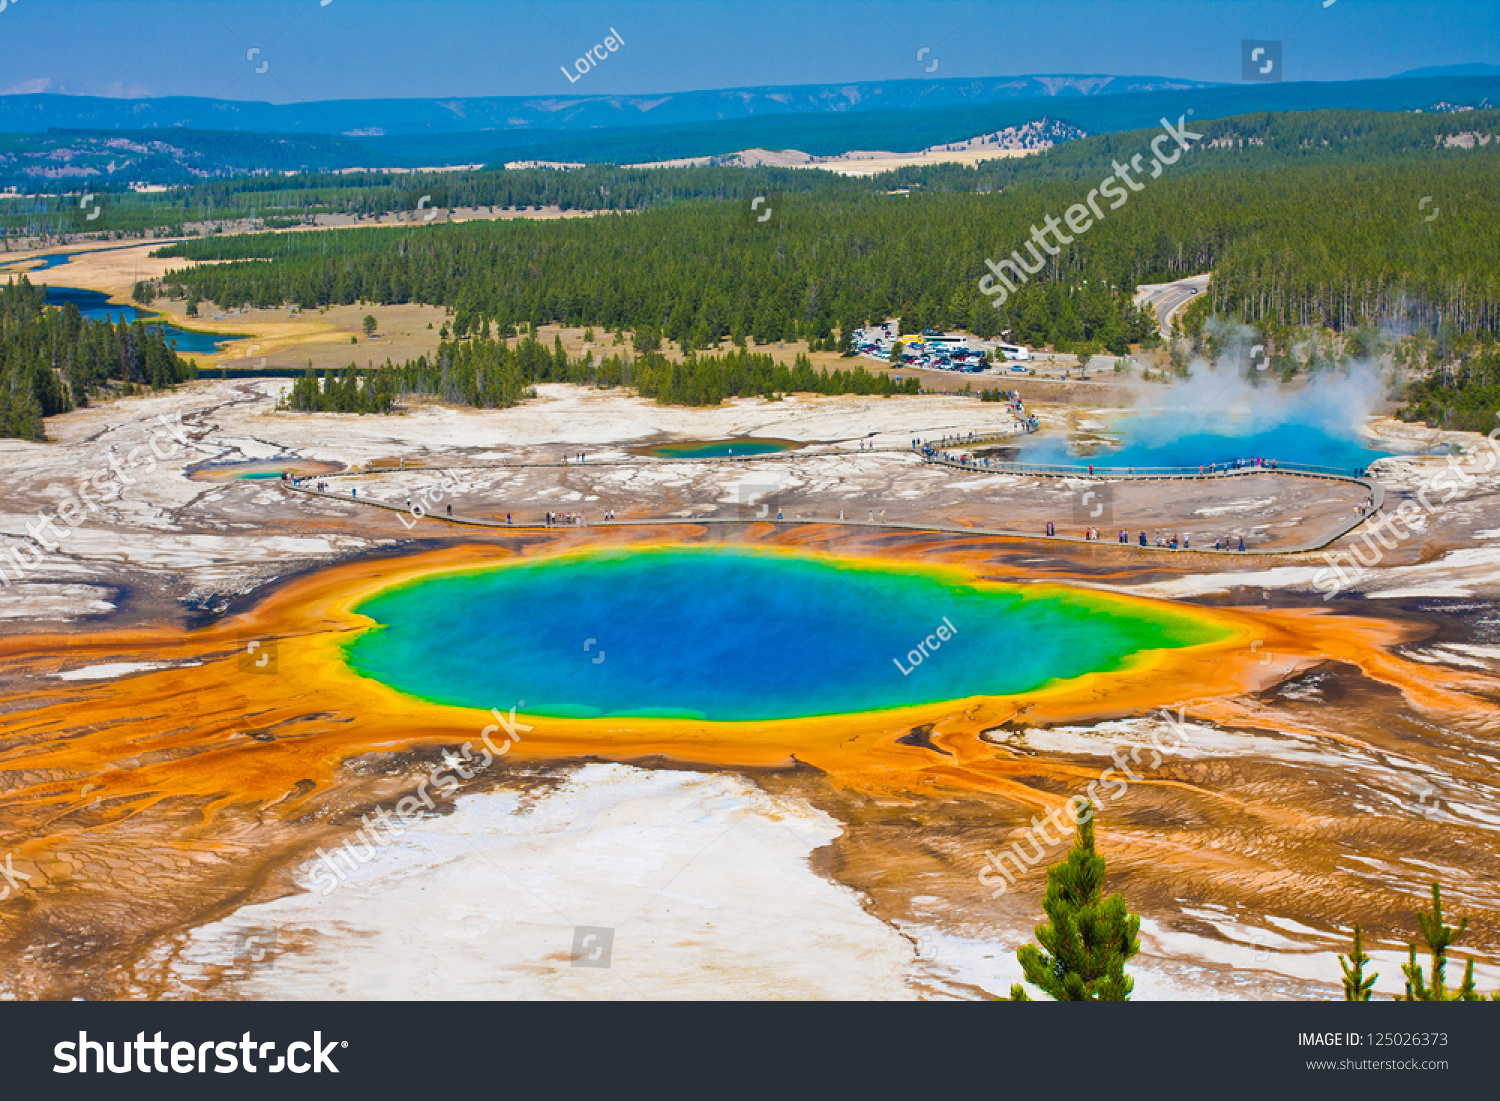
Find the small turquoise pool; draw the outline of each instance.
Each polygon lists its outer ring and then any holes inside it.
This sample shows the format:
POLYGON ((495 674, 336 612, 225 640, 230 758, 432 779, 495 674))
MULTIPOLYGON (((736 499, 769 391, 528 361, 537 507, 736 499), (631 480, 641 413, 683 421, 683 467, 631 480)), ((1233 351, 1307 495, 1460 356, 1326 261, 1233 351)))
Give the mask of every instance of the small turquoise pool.
POLYGON ((791 450, 801 446, 794 441, 768 438, 730 438, 726 439, 699 441, 689 441, 659 445, 650 445, 643 449, 643 453, 656 457, 667 458, 718 458, 763 455, 791 450))

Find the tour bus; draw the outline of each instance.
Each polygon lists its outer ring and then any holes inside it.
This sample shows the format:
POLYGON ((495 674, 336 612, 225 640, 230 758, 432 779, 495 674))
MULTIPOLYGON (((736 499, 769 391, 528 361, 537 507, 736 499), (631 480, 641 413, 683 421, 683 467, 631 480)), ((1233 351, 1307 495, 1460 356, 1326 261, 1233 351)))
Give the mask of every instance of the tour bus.
POLYGON ((1026 348, 1017 345, 1003 344, 998 344, 997 348, 1006 358, 1021 361, 1031 361, 1032 355, 1026 348))

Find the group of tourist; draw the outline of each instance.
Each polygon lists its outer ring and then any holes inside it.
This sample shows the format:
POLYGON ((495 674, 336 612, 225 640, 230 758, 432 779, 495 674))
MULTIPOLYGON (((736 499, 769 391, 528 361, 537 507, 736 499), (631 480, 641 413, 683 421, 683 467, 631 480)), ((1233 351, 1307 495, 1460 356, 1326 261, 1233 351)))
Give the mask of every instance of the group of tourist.
MULTIPOLYGON (((1190 536, 1186 534, 1179 536, 1157 532, 1154 536, 1154 546, 1164 549, 1191 549, 1190 536)), ((1099 541, 1101 537, 1100 529, 1093 527, 1087 527, 1083 534, 1085 541, 1099 541)), ((1231 538, 1216 539, 1213 550, 1232 550, 1231 538)), ((1117 540, 1120 545, 1127 545, 1131 542, 1130 533, 1125 529, 1118 529, 1117 540)), ((1140 530, 1138 541, 1140 547, 1151 547, 1146 530, 1140 530)), ((1045 534, 1050 537, 1056 535, 1055 523, 1047 522, 1045 526, 1045 534)), ((1238 550, 1242 552, 1246 550, 1244 539, 1241 535, 1238 539, 1238 550)))
POLYGON ((1018 419, 1023 430, 1027 433, 1036 432, 1040 426, 1037 416, 1027 414, 1024 404, 1018 391, 999 391, 999 398, 1018 419))
MULTIPOLYGON (((281 478, 295 488, 303 488, 307 479, 282 472, 281 478)), ((325 480, 319 480, 314 482, 308 487, 316 491, 325 493, 330 491, 330 483, 325 480)), ((351 489, 351 497, 357 497, 357 489, 351 489)))
MULTIPOLYGON (((570 526, 587 526, 586 516, 582 513, 568 513, 546 512, 545 517, 545 525, 549 527, 570 526)), ((617 518, 615 510, 611 507, 604 513, 604 521, 613 523, 617 518)), ((506 516, 507 526, 512 524, 512 515, 508 512, 506 516)))
POLYGON ((1223 463, 1199 464, 1199 474, 1214 474, 1234 470, 1250 468, 1268 469, 1273 470, 1277 469, 1277 460, 1259 457, 1247 459, 1238 459, 1223 463))
POLYGON ((989 459, 979 459, 968 453, 955 454, 941 450, 941 445, 950 441, 945 440, 934 443, 913 439, 912 446, 927 461, 940 461, 977 469, 987 469, 990 465, 989 459))

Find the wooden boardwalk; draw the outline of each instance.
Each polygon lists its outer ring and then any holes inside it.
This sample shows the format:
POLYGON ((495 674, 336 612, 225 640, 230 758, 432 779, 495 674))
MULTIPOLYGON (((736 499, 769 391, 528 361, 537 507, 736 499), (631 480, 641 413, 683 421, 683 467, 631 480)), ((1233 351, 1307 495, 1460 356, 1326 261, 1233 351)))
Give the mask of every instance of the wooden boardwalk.
MULTIPOLYGON (((1090 541, 1078 536, 1040 534, 1033 531, 931 523, 861 520, 819 516, 755 519, 739 517, 699 516, 601 520, 580 524, 513 523, 459 515, 424 513, 418 516, 405 506, 368 497, 359 497, 280 482, 285 491, 414 516, 410 528, 424 520, 489 530, 530 532, 568 529, 644 527, 688 524, 715 525, 775 524, 780 526, 833 525, 874 530, 1008 538, 1129 548, 1140 553, 1234 556, 1255 554, 1292 555, 1318 551, 1345 537, 1383 508, 1385 492, 1374 478, 1285 468, 1249 467, 1207 473, 1142 473, 1121 475, 1052 469, 1029 470, 1023 464, 1005 463, 1005 469, 987 468, 940 458, 923 457, 923 461, 972 473, 1067 478, 1094 483, 1118 480, 1217 480, 1254 475, 1311 478, 1362 486, 1372 495, 1373 508, 1355 515, 1332 533, 1296 545, 1261 550, 1216 550, 1211 547, 1169 548, 1106 540, 1090 541)), ((420 473, 448 469, 477 469, 647 465, 658 463, 743 463, 784 461, 791 458, 831 458, 886 453, 919 454, 908 446, 811 453, 787 452, 757 456, 688 459, 636 457, 629 461, 511 463, 385 468, 368 473, 420 473)), ((355 472, 318 478, 324 481, 355 472)))

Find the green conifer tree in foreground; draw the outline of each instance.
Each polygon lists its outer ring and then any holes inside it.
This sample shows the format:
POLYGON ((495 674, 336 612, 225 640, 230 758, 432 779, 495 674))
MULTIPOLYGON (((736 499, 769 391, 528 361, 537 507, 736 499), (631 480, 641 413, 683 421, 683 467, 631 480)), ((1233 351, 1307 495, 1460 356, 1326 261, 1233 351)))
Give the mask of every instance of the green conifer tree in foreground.
MULTIPOLYGON (((1066 861, 1049 867, 1047 892, 1043 907, 1050 923, 1038 926, 1034 934, 1041 948, 1025 944, 1016 953, 1027 980, 1056 1001, 1089 1000, 1128 1001, 1134 980, 1124 974, 1124 964, 1139 952, 1140 917, 1130 913, 1120 893, 1103 898, 1105 860, 1096 853, 1092 804, 1083 804, 1076 842, 1066 861)), ((1031 1001, 1021 983, 1011 988, 1011 1000, 1031 1001)))
POLYGON ((1429 948, 1431 961, 1430 976, 1424 976, 1423 968, 1417 963, 1417 946, 1415 942, 1409 943, 1409 963, 1402 967, 1406 980, 1406 994, 1396 1000, 1415 1001, 1477 1001, 1486 1000, 1475 989, 1472 959, 1467 962, 1463 979, 1458 989, 1450 991, 1446 986, 1447 949, 1467 930, 1468 917, 1460 918, 1457 928, 1444 924, 1439 883, 1432 883, 1432 912, 1418 911, 1417 916, 1420 930, 1429 948))
POLYGON ((1353 948, 1348 958, 1342 955, 1338 957, 1343 973, 1344 1001, 1370 1001, 1373 985, 1379 974, 1364 975, 1364 967, 1369 961, 1369 957, 1362 950, 1362 932, 1360 926, 1356 924, 1353 931, 1353 948))
MULTIPOLYGON (((1463 978, 1458 988, 1451 991, 1446 985, 1447 951, 1467 929, 1468 917, 1460 918, 1457 928, 1444 923, 1439 883, 1432 884, 1432 911, 1417 911, 1419 927, 1430 953, 1430 973, 1417 964, 1417 944, 1409 942, 1409 962, 1401 967, 1406 978, 1405 995, 1396 995, 1396 1001, 1500 1001, 1500 991, 1487 998, 1475 989, 1473 959, 1467 961, 1463 978)), ((1338 956, 1343 973, 1344 1001, 1371 1001, 1376 974, 1365 977, 1363 969, 1370 959, 1363 951, 1361 927, 1355 924, 1352 951, 1348 957, 1338 956)))

